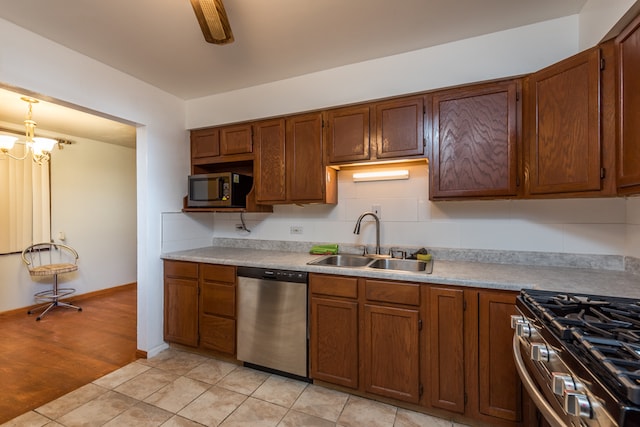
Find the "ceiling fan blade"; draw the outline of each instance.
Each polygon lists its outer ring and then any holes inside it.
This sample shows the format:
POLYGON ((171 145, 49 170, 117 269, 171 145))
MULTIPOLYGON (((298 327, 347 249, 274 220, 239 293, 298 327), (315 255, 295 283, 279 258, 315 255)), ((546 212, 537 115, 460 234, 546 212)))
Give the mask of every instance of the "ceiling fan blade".
POLYGON ((233 42, 234 38, 231 29, 222 1, 223 0, 190 0, 193 8, 206 41, 210 43, 219 44, 225 44, 233 42))

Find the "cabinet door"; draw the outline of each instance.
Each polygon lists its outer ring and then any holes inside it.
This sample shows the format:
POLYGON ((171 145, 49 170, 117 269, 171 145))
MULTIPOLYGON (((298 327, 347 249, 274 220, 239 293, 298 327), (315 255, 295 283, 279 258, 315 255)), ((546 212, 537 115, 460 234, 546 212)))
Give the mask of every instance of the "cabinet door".
POLYGON ((224 156, 228 155, 250 153, 252 152, 252 131, 251 124, 245 124, 241 125, 220 128, 220 154, 224 156))
POLYGON ((597 191, 601 190, 600 88, 600 50, 595 48, 576 55, 533 74, 529 78, 527 97, 528 101, 527 123, 529 127, 528 148, 529 194, 574 193, 578 192, 597 191))
POLYGON ((358 302, 355 301, 315 297, 311 297, 310 318, 310 374, 311 378, 355 389, 358 388, 358 302))
POLYGON ((377 158, 410 157, 424 155, 424 103, 422 97, 411 97, 376 103, 375 108, 377 158))
POLYGON ((429 288, 428 307, 428 348, 424 349, 427 354, 429 378, 430 402, 432 406, 454 412, 463 413, 465 409, 464 336, 464 291, 457 289, 434 288, 429 288))
POLYGON ((269 121, 261 122, 255 125, 256 152, 254 169, 255 181, 256 200, 258 203, 281 202, 286 201, 286 178, 285 161, 286 157, 285 146, 285 123, 284 119, 278 119, 269 121))
POLYGON ((640 193, 640 81, 638 77, 640 73, 640 15, 615 39, 618 50, 619 66, 619 91, 620 95, 619 118, 618 173, 617 182, 619 191, 625 194, 640 193))
POLYGON ((287 186, 288 200, 294 202, 318 202, 324 200, 325 188, 325 169, 323 165, 322 116, 320 112, 287 118, 286 123, 286 168, 288 177, 287 186))
POLYGON ((366 105, 331 110, 327 112, 327 118, 326 137, 328 164, 334 164, 365 160, 370 159, 370 107, 366 105))
POLYGON ((200 294, 199 309, 200 347, 209 349, 233 356, 236 351, 236 271, 234 266, 207 264, 200 264, 200 294))
POLYGON ((420 396, 419 352, 419 310, 364 304, 364 339, 363 358, 365 385, 365 391, 379 395, 413 403, 418 403, 420 396))
POLYGON ((433 132, 432 143, 430 193, 431 198, 486 197, 515 196, 518 191, 518 131, 519 115, 518 101, 519 81, 507 81, 467 88, 438 92, 433 95, 433 132))
POLYGON ((192 131, 190 134, 191 146, 191 158, 195 159, 207 157, 215 157, 220 155, 219 131, 216 127, 215 129, 205 129, 192 131))
POLYGON ((177 343, 189 346, 198 346, 198 281, 193 279, 183 279, 168 277, 165 274, 164 285, 164 339, 169 342, 177 343))
POLYGON ((479 327, 478 358, 478 376, 479 410, 481 414, 510 421, 518 421, 521 416, 521 385, 516 369, 511 349, 513 332, 510 326, 510 315, 516 314, 514 293, 483 291, 479 293, 478 311, 479 327))

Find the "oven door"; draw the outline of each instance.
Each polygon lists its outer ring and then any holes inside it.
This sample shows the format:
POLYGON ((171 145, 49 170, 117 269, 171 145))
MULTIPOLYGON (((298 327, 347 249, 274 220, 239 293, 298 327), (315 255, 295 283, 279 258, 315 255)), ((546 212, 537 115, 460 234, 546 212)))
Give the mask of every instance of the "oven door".
POLYGON ((521 345, 521 341, 517 334, 514 334, 513 341, 513 350, 515 365, 519 376, 530 398, 540 413, 551 427, 568 427, 568 426, 551 403, 547 399, 536 383, 533 377, 529 372, 522 355, 521 345))

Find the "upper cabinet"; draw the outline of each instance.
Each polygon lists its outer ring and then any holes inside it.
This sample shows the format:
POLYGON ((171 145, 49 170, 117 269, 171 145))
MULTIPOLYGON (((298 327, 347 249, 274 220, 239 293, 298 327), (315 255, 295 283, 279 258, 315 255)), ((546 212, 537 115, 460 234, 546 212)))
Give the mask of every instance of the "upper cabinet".
POLYGON ((326 127, 325 136, 327 144, 327 164, 336 165, 381 160, 408 159, 423 157, 425 153, 424 124, 425 109, 423 96, 414 96, 330 110, 326 112, 326 127))
POLYGON ((376 158, 381 159, 420 156, 424 155, 425 140, 424 135, 424 102, 422 96, 406 98, 401 98, 375 104, 376 152, 376 158))
POLYGON ((190 137, 191 141, 191 155, 192 173, 200 173, 208 171, 206 165, 236 161, 247 161, 253 159, 252 127, 250 123, 246 124, 202 129, 191 131, 190 137))
POLYGON ((294 203, 337 203, 337 175, 335 170, 325 167, 323 155, 322 113, 311 113, 291 117, 286 119, 286 149, 287 199, 294 203))
POLYGON ((435 92, 432 96, 432 143, 430 167, 430 199, 440 199, 498 197, 514 197, 520 193, 520 132, 521 112, 519 98, 521 84, 520 80, 510 80, 435 92))
POLYGON ((370 159, 370 106, 368 104, 358 106, 348 107, 331 110, 326 113, 326 127, 325 136, 327 147, 327 160, 329 164, 337 164, 361 161, 365 161, 370 159))
POLYGON ((616 38, 615 43, 617 50, 619 65, 619 127, 617 183, 619 193, 626 194, 640 192, 640 80, 637 76, 640 76, 640 15, 616 38))
POLYGON ((325 167, 323 155, 322 113, 312 113, 272 120, 255 124, 256 148, 254 181, 257 202, 263 204, 300 203, 337 203, 337 178, 335 170, 325 167))
POLYGON ((615 62, 606 58, 612 54, 611 45, 585 51, 546 68, 529 76, 525 96, 525 115, 527 134, 525 160, 525 172, 528 178, 527 195, 597 196, 612 195, 615 190, 607 174, 614 175, 615 165, 608 159, 614 150, 609 147, 615 136, 611 134, 613 119, 612 96, 615 91, 612 83, 614 75, 615 62))

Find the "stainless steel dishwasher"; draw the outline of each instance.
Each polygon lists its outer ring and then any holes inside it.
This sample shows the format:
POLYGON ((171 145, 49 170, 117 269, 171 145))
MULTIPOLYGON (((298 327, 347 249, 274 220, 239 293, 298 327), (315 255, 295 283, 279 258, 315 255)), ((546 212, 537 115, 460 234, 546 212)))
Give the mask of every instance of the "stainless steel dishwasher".
POLYGON ((293 375, 304 378, 308 377, 307 276, 305 272, 247 267, 238 267, 237 359, 248 365, 293 375))

